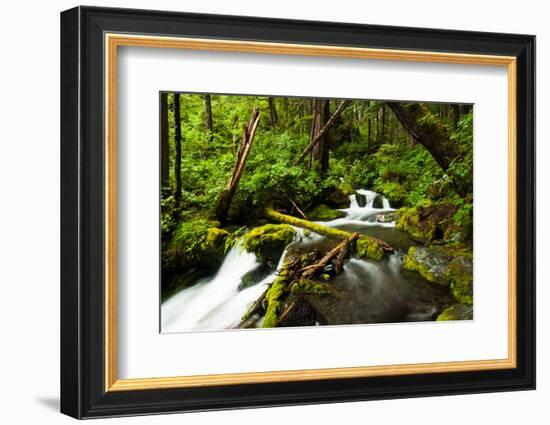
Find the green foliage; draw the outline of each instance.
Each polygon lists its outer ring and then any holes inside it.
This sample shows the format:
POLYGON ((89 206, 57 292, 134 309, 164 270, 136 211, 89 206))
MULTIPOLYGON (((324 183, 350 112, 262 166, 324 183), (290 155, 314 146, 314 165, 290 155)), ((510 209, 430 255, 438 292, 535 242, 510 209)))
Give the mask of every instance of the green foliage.
POLYGON ((209 260, 221 260, 224 252, 225 240, 229 234, 226 230, 220 229, 216 227, 219 223, 200 218, 180 222, 174 233, 168 253, 173 254, 178 256, 184 264, 194 265, 202 262, 206 259, 209 260))

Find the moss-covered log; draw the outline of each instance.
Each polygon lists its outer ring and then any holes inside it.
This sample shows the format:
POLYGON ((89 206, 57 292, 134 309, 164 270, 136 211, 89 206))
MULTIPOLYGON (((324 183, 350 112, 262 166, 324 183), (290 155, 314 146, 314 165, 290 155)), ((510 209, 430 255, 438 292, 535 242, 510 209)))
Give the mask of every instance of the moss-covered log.
MULTIPOLYGON (((272 220, 280 222, 309 230, 324 236, 335 239, 349 239, 353 234, 342 230, 336 229, 316 223, 277 212, 272 208, 269 207, 265 209, 265 216, 272 220)), ((374 260, 382 260, 385 251, 391 252, 394 249, 384 241, 363 234, 358 241, 358 245, 366 248, 361 250, 360 255, 362 258, 366 258, 374 260)))

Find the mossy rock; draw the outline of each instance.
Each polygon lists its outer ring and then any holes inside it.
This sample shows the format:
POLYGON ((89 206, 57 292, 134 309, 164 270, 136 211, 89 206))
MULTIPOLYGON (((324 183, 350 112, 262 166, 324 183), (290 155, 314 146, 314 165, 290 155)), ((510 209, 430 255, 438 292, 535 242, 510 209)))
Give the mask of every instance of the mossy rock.
POLYGON ((473 265, 471 260, 464 256, 455 257, 448 265, 447 274, 447 278, 450 282, 451 288, 451 292, 457 301, 463 304, 472 305, 473 303, 473 265))
POLYGON ((321 204, 313 209, 307 212, 307 217, 312 221, 328 221, 337 219, 345 217, 346 214, 344 212, 330 208, 324 204, 321 204))
POLYGON ((328 196, 326 200, 327 205, 332 208, 348 208, 351 202, 349 196, 353 191, 352 187, 345 188, 347 187, 339 187, 334 189, 328 196))
POLYGON ((286 272, 283 269, 269 288, 263 301, 262 307, 266 312, 262 327, 268 328, 277 326, 280 311, 282 303, 281 299, 289 282, 286 272))
POLYGON ((270 268, 276 267, 283 252, 287 245, 291 243, 295 236, 296 232, 292 226, 284 224, 267 224, 250 231, 243 236, 243 245, 247 252, 255 254, 260 263, 270 268))
POLYGON ((223 259, 225 252, 225 242, 229 234, 226 230, 218 228, 219 223, 203 219, 193 219, 180 223, 174 234, 171 244, 166 253, 168 255, 174 255, 178 257, 183 267, 188 268, 197 266, 210 267, 217 267, 223 259))
POLYGON ((403 261, 403 265, 406 270, 417 272, 427 280, 441 285, 450 287, 451 292, 455 298, 459 303, 469 305, 473 304, 473 272, 472 253, 466 249, 453 248, 433 246, 429 247, 416 247, 412 246, 409 250, 403 261))
POLYGON ((357 248, 357 254, 360 258, 380 261, 384 255, 384 251, 380 245, 373 239, 369 238, 360 237, 357 241, 356 250, 357 248))
POLYGON ((261 281, 269 275, 270 271, 265 265, 260 264, 258 266, 246 273, 241 277, 241 281, 238 287, 238 291, 248 288, 256 284, 261 281))
POLYGON ((291 294, 295 295, 302 294, 330 294, 330 291, 326 287, 326 286, 320 283, 310 280, 306 279, 302 279, 297 281, 292 284, 290 288, 291 294))
POLYGON ((446 309, 438 316, 436 320, 439 321, 467 320, 473 320, 473 307, 470 305, 456 304, 446 309))
POLYGON ((327 324, 327 320, 317 310, 306 298, 305 296, 296 296, 290 295, 281 308, 281 315, 277 324, 278 327, 286 327, 309 326, 323 325, 327 324))
POLYGON ((442 247, 420 247, 414 246, 409 248, 408 254, 404 256, 403 265, 406 270, 418 272, 421 275, 428 281, 449 287, 450 283, 447 277, 447 270, 452 258, 442 247))
POLYGON ((401 208, 398 212, 398 219, 396 223, 396 228, 408 233, 415 239, 422 242, 427 243, 439 240, 445 240, 445 236, 450 237, 452 233, 447 230, 455 225, 453 216, 457 210, 456 206, 449 204, 436 204, 425 207, 407 208, 401 208))
POLYGON ((196 283, 200 278, 205 277, 205 271, 201 268, 192 268, 186 270, 180 274, 175 275, 169 282, 166 286, 162 288, 161 298, 162 302, 166 301, 169 298, 183 289, 191 286, 196 283))

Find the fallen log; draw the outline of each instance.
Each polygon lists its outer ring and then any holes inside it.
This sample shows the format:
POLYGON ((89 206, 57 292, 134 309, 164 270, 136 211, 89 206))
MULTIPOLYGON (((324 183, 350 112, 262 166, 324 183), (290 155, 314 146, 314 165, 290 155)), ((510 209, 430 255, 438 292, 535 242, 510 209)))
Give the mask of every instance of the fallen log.
MULTIPOLYGON (((335 239, 349 239, 352 234, 348 232, 326 226, 306 220, 301 219, 278 212, 269 206, 264 212, 266 217, 272 220, 280 222, 309 230, 324 236, 335 239)), ((360 256, 375 260, 381 260, 385 251, 392 252, 393 248, 386 242, 382 240, 368 236, 363 235, 359 237, 359 242, 361 247, 360 256)))
POLYGON ((236 160, 231 178, 226 188, 221 194, 218 200, 215 210, 215 217, 222 224, 226 222, 228 212, 235 192, 237 188, 246 163, 247 158, 259 123, 260 115, 260 111, 258 107, 255 107, 249 122, 247 126, 243 129, 242 142, 236 156, 236 160))
POLYGON ((317 263, 304 268, 302 272, 302 278, 308 279, 312 277, 320 270, 321 270, 335 258, 337 257, 340 258, 340 268, 338 265, 338 259, 337 261, 336 268, 337 272, 341 271, 343 262, 348 250, 350 244, 359 238, 359 234, 355 231, 350 237, 344 240, 340 243, 334 248, 330 251, 317 263))

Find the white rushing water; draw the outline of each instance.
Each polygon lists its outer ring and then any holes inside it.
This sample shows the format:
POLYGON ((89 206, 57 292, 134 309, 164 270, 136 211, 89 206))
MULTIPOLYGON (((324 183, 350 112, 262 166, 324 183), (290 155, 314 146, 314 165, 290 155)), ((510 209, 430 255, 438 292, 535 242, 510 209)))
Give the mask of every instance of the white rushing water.
MULTIPOLYGON (((219 270, 214 276, 202 279, 194 285, 181 291, 170 298, 161 305, 161 332, 168 333, 204 330, 217 330, 235 328, 241 321, 243 316, 253 302, 257 300, 262 293, 275 278, 277 271, 275 271, 257 283, 247 288, 239 290, 239 286, 244 275, 256 269, 259 265, 254 254, 248 253, 238 245, 231 248, 226 255, 219 270)), ((373 215, 393 211, 387 199, 372 191, 359 189, 357 193, 366 197, 365 206, 360 206, 355 194, 350 195, 350 207, 341 210, 346 213, 346 217, 322 223, 331 227, 348 224, 374 225, 392 227, 395 223, 381 223, 373 220, 373 215), (373 208, 374 203, 381 204, 381 208, 373 208)), ((377 271, 372 266, 353 258, 345 268, 351 273, 353 269, 370 267, 373 274, 377 271)), ((293 243, 305 240, 311 241, 322 237, 310 232, 306 238, 302 229, 296 228, 296 236, 293 243)), ((292 244, 287 247, 281 257, 277 270, 282 266, 287 250, 292 244)))
POLYGON ((350 195, 350 208, 341 209, 347 216, 323 224, 332 227, 336 227, 348 224, 354 224, 367 226, 372 225, 387 227, 395 227, 395 222, 382 222, 377 219, 377 215, 389 212, 395 211, 391 206, 389 200, 373 191, 363 189, 359 189, 355 193, 350 195), (362 207, 359 202, 357 194, 365 198, 365 203, 362 207))
MULTIPOLYGON (((219 270, 215 276, 202 279, 196 284, 181 291, 163 303, 161 307, 161 331, 165 333, 182 332, 196 330, 216 330, 233 328, 241 322, 242 317, 254 301, 258 299, 262 293, 276 277, 277 271, 282 265, 289 246, 284 250, 276 270, 254 285, 239 291, 239 286, 244 275, 259 266, 254 254, 248 253, 238 245, 231 248, 227 254, 219 270)), ((295 243, 304 237, 302 229, 296 229, 295 243)))

